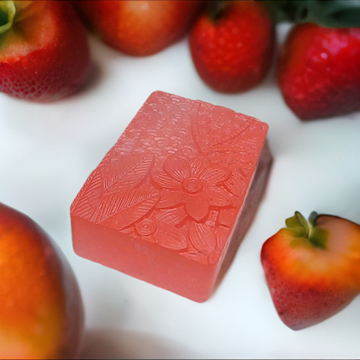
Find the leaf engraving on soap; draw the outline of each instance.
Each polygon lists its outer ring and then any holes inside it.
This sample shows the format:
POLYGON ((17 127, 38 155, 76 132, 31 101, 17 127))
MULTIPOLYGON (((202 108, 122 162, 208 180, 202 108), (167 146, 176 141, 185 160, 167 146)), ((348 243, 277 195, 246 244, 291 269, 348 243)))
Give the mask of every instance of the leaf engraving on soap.
POLYGON ((127 190, 121 191, 115 194, 111 194, 103 197, 98 208, 96 223, 111 227, 117 230, 120 230, 132 224, 147 214, 156 204, 159 199, 159 192, 150 191, 145 189, 129 189, 127 190))
POLYGON ((183 207, 175 207, 177 208, 162 210, 158 211, 158 213, 156 216, 156 220, 160 222, 160 223, 164 223, 176 225, 180 224, 185 219, 187 215, 183 207))
POLYGON ((93 221, 97 206, 102 194, 103 188, 103 182, 101 172, 98 168, 92 172, 88 178, 80 191, 72 204, 70 211, 72 215, 81 217, 91 221, 93 221))
POLYGON ((157 230, 154 236, 159 245, 169 249, 176 250, 184 250, 187 246, 187 241, 184 233, 182 228, 175 226, 182 222, 187 216, 183 208, 181 207, 171 209, 159 210, 154 211, 153 217, 157 224, 157 230))
POLYGON ((228 244, 228 239, 231 232, 231 229, 222 226, 212 227, 196 224, 191 224, 189 233, 191 242, 185 252, 180 253, 180 255, 204 265, 213 265, 219 262, 222 254, 226 253, 226 249, 228 244), (194 243, 198 243, 195 248, 194 243), (211 236, 207 238, 203 236, 211 236))
POLYGON ((208 254, 213 251, 216 247, 216 238, 214 232, 207 226, 203 224, 194 222, 190 224, 189 235, 190 241, 195 248, 200 252, 204 254, 208 254))
POLYGON ((163 247, 174 250, 182 250, 186 248, 187 246, 187 242, 185 236, 180 230, 173 226, 165 225, 161 226, 159 226, 159 228, 155 236, 156 239, 159 244, 163 247))
POLYGON ((130 189, 138 185, 149 173, 153 164, 154 156, 151 154, 142 155, 144 154, 127 156, 117 154, 114 151, 107 160, 104 169, 104 187, 106 195, 113 194, 123 190, 130 189))
POLYGON ((215 229, 215 233, 217 240, 217 250, 222 251, 225 247, 227 243, 229 237, 231 233, 231 229, 220 225, 215 229))
POLYGON ((225 187, 233 194, 237 196, 241 196, 245 195, 246 187, 246 181, 238 168, 237 168, 232 171, 232 172, 231 176, 224 182, 225 187))
MULTIPOLYGON (((109 151, 101 162, 96 170, 94 170, 87 180, 74 201, 71 208, 72 214, 98 223, 107 218, 115 214, 116 211, 122 211, 127 200, 130 204, 132 200, 134 202, 131 215, 135 220, 144 215, 151 209, 150 205, 158 198, 158 193, 149 195, 149 199, 141 204, 137 210, 134 206, 138 197, 140 200, 145 193, 143 191, 140 196, 138 191, 129 191, 143 181, 149 173, 153 164, 154 157, 150 154, 143 154, 127 156, 119 155, 114 151, 109 151)), ((118 221, 119 224, 126 223, 127 220, 118 221)), ((130 217, 128 221, 132 221, 130 217)))
POLYGON ((191 120, 191 129, 193 138, 201 153, 207 153, 222 150, 228 150, 231 148, 234 141, 247 134, 251 125, 254 121, 257 122, 254 118, 250 118, 244 115, 236 113, 229 109, 200 102, 198 102, 193 108, 190 116, 191 120))

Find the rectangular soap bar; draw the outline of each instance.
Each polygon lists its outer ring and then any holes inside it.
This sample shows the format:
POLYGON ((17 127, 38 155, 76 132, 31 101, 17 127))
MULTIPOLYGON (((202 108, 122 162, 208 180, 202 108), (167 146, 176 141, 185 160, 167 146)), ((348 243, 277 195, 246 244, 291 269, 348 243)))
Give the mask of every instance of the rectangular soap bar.
POLYGON ((229 264, 254 215, 265 185, 271 161, 271 154, 265 141, 268 125, 253 118, 222 107, 199 101, 195 101, 162 92, 154 92, 147 100, 116 143, 89 177, 71 206, 71 219, 74 250, 78 255, 130 275, 198 302, 205 302, 210 295, 223 263, 223 272, 229 264))

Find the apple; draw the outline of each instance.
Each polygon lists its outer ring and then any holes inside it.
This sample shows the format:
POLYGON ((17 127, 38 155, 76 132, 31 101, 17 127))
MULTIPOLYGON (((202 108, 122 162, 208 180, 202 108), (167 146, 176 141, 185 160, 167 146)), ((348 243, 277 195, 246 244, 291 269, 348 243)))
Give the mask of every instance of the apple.
POLYGON ((78 356, 82 335, 84 318, 82 301, 78 285, 70 266, 61 251, 43 230, 29 217, 14 209, 0 203, 0 306, 0 359, 25 358, 73 358, 78 356))

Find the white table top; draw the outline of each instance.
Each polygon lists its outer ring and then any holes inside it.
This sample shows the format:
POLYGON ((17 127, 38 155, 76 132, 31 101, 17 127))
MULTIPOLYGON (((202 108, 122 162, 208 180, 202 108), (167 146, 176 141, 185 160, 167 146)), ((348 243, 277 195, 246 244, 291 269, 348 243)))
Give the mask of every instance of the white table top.
MULTIPOLYGON (((292 331, 281 322, 272 303, 260 262, 260 250, 264 241, 284 226, 284 220, 298 210, 306 217, 313 211, 341 216, 360 224, 360 112, 331 119, 301 123, 284 103, 280 92, 276 85, 274 68, 261 85, 244 94, 230 95, 219 94, 206 87, 199 78, 193 66, 186 38, 159 54, 144 58, 134 58, 123 55, 107 47, 94 38, 90 38, 95 72, 83 90, 71 97, 52 104, 40 104, 17 100, 0 93, 0 201, 27 214, 40 224, 60 246, 69 260, 77 276, 85 304, 86 322, 83 357, 154 358, 360 358, 360 295, 340 313, 320 324, 297 332, 292 331), (275 159, 265 195, 252 225, 240 247, 233 263, 216 292, 206 303, 199 304, 79 257, 72 250, 69 210, 72 201, 90 173, 116 141, 151 92, 159 90, 224 106, 267 122, 270 127, 268 138, 275 159)), ((282 42, 288 26, 283 24, 278 30, 278 42, 282 42)))

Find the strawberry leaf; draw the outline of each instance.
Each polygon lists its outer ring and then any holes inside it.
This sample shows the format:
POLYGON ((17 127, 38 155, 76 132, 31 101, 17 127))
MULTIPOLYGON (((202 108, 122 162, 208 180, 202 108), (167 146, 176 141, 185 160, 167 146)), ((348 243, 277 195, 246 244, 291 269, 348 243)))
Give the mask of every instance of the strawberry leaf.
POLYGON ((316 222, 318 218, 318 215, 314 210, 309 216, 308 220, 311 225, 311 231, 309 235, 309 241, 315 246, 324 249, 326 248, 327 242, 329 235, 329 233, 327 229, 321 228, 316 225, 316 222))
POLYGON ((311 225, 314 226, 315 226, 315 223, 318 216, 317 212, 313 211, 309 216, 308 220, 311 225))
POLYGON ((286 226, 294 231, 296 237, 303 237, 308 238, 309 233, 310 229, 309 230, 309 225, 306 219, 302 216, 300 212, 296 211, 294 216, 285 220, 286 226))
POLYGON ((360 27, 360 0, 336 0, 332 1, 314 0, 280 0, 278 1, 266 1, 267 6, 269 7, 274 17, 277 22, 288 21, 298 23, 302 23, 311 22, 324 27, 342 28, 351 27, 360 27))
POLYGON ((13 1, 1 1, 0 4, 0 36, 8 31, 12 26, 16 12, 16 9, 13 1))
POLYGON ((309 236, 309 241, 315 246, 319 248, 325 249, 327 244, 328 236, 329 238, 329 233, 327 229, 322 228, 318 227, 314 227, 311 232, 309 236))
POLYGON ((293 230, 295 238, 296 237, 304 238, 308 239, 311 244, 318 248, 325 249, 329 235, 328 230, 316 226, 316 221, 319 215, 315 212, 312 212, 309 217, 309 222, 304 218, 300 212, 296 211, 293 217, 289 218, 285 221, 287 228, 293 230))

